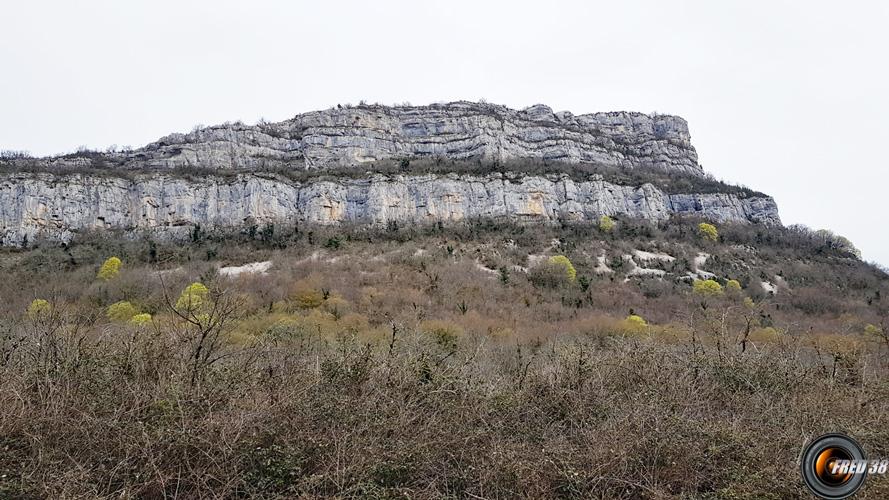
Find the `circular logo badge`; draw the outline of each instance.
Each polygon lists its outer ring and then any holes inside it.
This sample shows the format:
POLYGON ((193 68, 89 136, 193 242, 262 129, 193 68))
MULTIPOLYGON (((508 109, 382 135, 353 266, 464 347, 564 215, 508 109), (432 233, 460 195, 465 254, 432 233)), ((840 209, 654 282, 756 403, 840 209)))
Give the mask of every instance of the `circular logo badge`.
POLYGON ((860 445, 853 439, 843 434, 835 433, 821 436, 812 441, 804 450, 801 462, 801 473, 806 486, 816 495, 825 499, 843 499, 852 495, 864 484, 867 471, 865 455, 860 445))

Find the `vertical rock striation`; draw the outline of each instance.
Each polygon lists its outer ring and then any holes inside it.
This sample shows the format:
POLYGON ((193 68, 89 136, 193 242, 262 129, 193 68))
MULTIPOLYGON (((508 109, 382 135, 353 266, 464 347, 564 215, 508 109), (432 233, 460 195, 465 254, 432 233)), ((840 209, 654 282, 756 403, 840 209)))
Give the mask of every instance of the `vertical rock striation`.
POLYGON ((373 175, 360 179, 336 179, 301 183, 249 174, 190 180, 163 174, 138 175, 131 179, 87 175, 17 174, 0 176, 0 244, 17 245, 42 237, 67 241, 80 229, 114 228, 157 232, 163 234, 187 234, 195 223, 205 227, 234 227, 252 224, 304 222, 323 224, 346 222, 365 223, 455 221, 476 218, 487 218, 547 222, 562 220, 596 220, 602 215, 619 215, 660 221, 674 214, 699 215, 719 222, 781 223, 773 200, 768 197, 742 197, 726 194, 667 194, 649 183, 636 187, 616 185, 602 180, 575 181, 565 176, 527 176, 512 178, 499 174, 484 176, 460 175, 373 175))

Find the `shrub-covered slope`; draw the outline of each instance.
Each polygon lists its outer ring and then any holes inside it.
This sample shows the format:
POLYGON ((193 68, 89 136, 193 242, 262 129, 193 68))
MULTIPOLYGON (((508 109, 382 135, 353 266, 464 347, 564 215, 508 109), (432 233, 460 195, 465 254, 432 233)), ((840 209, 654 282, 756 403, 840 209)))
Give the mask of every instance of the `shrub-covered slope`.
MULTIPOLYGON (((591 223, 529 226, 478 220, 454 224, 366 226, 260 225, 222 234, 198 228, 181 244, 104 231, 81 235, 68 245, 38 241, 36 248, 0 252, 0 441, 0 496, 50 497, 270 497, 333 496, 357 497, 782 498, 804 496, 795 463, 805 440, 825 431, 849 431, 875 456, 887 454, 889 283, 884 272, 860 261, 846 241, 826 233, 749 224, 710 224, 698 219, 670 219, 657 224, 617 217, 591 223)), ((876 478, 863 490, 862 498, 885 498, 888 485, 876 478)))

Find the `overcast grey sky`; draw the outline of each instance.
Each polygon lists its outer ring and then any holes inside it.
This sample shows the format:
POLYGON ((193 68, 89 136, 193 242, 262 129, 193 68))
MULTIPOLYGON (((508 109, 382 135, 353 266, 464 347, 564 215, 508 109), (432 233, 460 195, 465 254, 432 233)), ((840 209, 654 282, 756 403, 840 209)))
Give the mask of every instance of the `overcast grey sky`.
POLYGON ((832 229, 852 239, 867 259, 889 264, 889 238, 885 225, 889 131, 889 2, 765 1, 536 1, 248 1, 0 1, 0 149, 26 150, 41 155, 73 151, 78 147, 141 146, 171 132, 228 121, 282 120, 298 113, 357 101, 422 104, 462 99, 487 101, 519 108, 539 102, 576 113, 621 110, 678 114, 687 119, 704 168, 718 177, 766 192, 776 197, 784 222, 832 229))

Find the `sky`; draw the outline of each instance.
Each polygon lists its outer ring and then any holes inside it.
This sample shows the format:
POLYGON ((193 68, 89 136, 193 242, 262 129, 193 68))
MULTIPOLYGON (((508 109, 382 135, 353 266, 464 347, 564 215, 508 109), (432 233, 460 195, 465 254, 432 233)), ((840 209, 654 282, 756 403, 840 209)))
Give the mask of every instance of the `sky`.
POLYGON ((867 260, 889 265, 889 234, 886 229, 889 177, 885 148, 889 141, 889 2, 767 1, 440 1, 138 1, 0 0, 0 148, 44 155, 75 151, 78 147, 141 146, 171 132, 230 121, 284 120, 300 113, 348 103, 423 103, 479 99, 520 109, 538 102, 577 114, 619 110, 676 114, 686 118, 703 168, 722 180, 742 184, 775 196, 784 223, 830 229, 853 240, 867 260))

